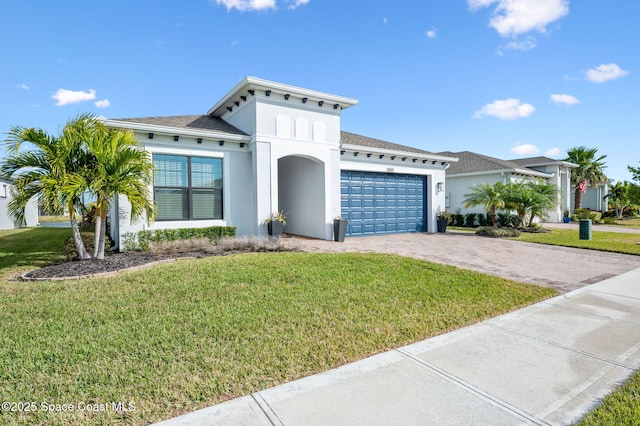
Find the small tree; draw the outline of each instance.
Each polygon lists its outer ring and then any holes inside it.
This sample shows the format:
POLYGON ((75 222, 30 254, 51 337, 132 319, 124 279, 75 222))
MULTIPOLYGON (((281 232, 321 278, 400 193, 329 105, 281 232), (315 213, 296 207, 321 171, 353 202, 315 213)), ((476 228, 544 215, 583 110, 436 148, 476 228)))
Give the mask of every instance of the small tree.
POLYGON ((39 205, 51 214, 63 214, 65 210, 69 214, 74 244, 80 260, 90 258, 82 240, 76 218, 76 212, 81 202, 81 197, 87 186, 79 185, 71 190, 68 186, 72 177, 86 169, 89 159, 84 148, 82 139, 77 136, 84 131, 87 115, 81 115, 66 124, 60 136, 53 136, 41 129, 16 126, 12 127, 5 142, 7 156, 0 164, 0 174, 4 177, 13 180, 12 189, 12 199, 8 206, 10 217, 20 223, 24 223, 24 209, 31 198, 37 197, 39 205), (22 149, 25 143, 33 144, 31 149, 22 149))
POLYGON ((155 209, 149 188, 152 184, 154 167, 149 154, 145 151, 139 148, 132 132, 119 129, 109 129, 95 117, 91 116, 87 118, 86 132, 83 136, 88 151, 91 156, 91 167, 71 178, 69 187, 71 191, 86 186, 96 197, 95 233, 94 256, 98 259, 104 259, 107 212, 114 198, 119 195, 126 196, 131 205, 131 221, 140 218, 145 212, 148 221, 155 217, 155 209))
POLYGON ((604 198, 614 208, 615 214, 617 219, 622 219, 623 217, 624 209, 631 205, 630 200, 628 194, 628 182, 622 183, 623 182, 618 182, 611 186, 608 194, 604 198))
POLYGON ((549 210, 554 207, 557 199, 557 190, 555 186, 544 181, 540 180, 532 180, 523 182, 507 184, 505 194, 505 208, 517 211, 519 226, 530 227, 536 217, 543 218, 549 210))
POLYGON ((471 193, 465 194, 464 199, 465 208, 474 207, 480 205, 484 206, 490 217, 493 228, 496 227, 496 209, 504 207, 504 197, 505 185, 500 182, 498 182, 493 185, 486 183, 475 185, 471 188, 471 193))

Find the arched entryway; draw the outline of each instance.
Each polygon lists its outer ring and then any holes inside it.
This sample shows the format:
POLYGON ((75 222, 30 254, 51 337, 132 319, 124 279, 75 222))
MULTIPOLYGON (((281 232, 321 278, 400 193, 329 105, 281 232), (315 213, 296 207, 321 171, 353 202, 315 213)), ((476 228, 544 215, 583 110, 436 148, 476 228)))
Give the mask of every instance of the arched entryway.
POLYGON ((287 215, 285 232, 293 234, 325 239, 327 230, 326 216, 325 171, 325 165, 320 161, 306 157, 293 155, 278 159, 278 209, 284 211, 287 215))

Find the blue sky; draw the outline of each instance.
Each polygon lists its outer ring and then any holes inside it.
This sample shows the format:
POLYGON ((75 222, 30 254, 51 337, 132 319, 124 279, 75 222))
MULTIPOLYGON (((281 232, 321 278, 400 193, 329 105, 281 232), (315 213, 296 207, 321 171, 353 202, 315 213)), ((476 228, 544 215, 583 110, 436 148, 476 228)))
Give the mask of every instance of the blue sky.
POLYGON ((373 2, 325 0, 188 0, 173 2, 112 0, 108 2, 67 0, 60 2, 1 2, 0 132, 5 133, 12 125, 35 126, 56 133, 69 118, 85 111, 112 118, 205 113, 242 78, 248 75, 358 99, 360 103, 342 113, 343 130, 437 152, 468 150, 505 159, 539 155, 563 158, 567 149, 581 144, 607 155, 607 175, 614 180, 630 180, 626 165, 640 165, 640 25, 640 2, 636 0, 462 0, 373 2))

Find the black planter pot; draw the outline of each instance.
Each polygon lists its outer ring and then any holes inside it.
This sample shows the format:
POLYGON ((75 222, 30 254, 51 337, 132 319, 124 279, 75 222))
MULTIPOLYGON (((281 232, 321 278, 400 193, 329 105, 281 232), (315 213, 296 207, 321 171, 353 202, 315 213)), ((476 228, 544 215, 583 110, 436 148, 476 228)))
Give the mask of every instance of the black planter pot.
POLYGON ((447 224, 448 222, 446 218, 441 217, 437 219, 437 232, 442 233, 446 233, 447 224))
POLYGON ((267 224, 268 232, 269 236, 278 236, 282 235, 284 227, 284 226, 281 222, 277 221, 272 221, 267 224))
POLYGON ((345 237, 348 223, 349 222, 345 219, 334 219, 334 241, 340 242, 344 242, 345 237))

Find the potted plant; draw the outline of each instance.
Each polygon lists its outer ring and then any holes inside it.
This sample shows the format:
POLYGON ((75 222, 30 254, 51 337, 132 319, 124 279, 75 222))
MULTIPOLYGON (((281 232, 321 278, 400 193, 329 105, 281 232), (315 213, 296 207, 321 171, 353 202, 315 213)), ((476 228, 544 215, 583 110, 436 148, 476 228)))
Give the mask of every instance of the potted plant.
POLYGON ((344 242, 345 237, 348 223, 348 220, 340 216, 334 218, 333 228, 334 232, 334 241, 340 242, 344 242))
POLYGON ((450 213, 445 210, 445 211, 440 212, 437 217, 437 232, 442 233, 446 233, 446 228, 448 224, 452 217, 450 213))
POLYGON ((563 223, 570 223, 571 219, 569 210, 567 208, 565 211, 564 209, 563 223))
POLYGON ((267 226, 268 234, 271 236, 279 236, 283 233, 284 227, 286 224, 286 217, 284 211, 280 210, 280 211, 273 213, 267 218, 262 222, 267 226))

